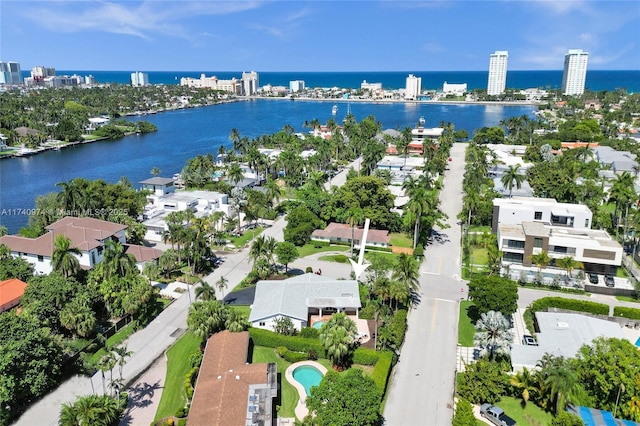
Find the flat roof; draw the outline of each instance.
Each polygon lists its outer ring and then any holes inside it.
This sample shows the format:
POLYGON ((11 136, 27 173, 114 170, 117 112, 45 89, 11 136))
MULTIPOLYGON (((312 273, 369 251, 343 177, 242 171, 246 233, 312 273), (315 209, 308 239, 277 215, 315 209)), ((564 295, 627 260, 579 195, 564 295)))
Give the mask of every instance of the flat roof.
POLYGON ((139 184, 146 185, 164 185, 173 184, 174 180, 171 178, 155 177, 153 177, 139 182, 139 184))

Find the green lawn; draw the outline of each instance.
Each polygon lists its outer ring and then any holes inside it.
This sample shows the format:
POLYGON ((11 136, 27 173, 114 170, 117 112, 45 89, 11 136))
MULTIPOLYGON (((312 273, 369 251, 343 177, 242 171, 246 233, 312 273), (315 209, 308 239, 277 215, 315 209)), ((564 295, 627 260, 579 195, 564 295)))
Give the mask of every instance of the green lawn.
POLYGON ((550 424, 553 417, 550 413, 546 412, 534 404, 529 402, 524 409, 521 404, 521 399, 512 397, 508 397, 504 396, 496 405, 503 409, 507 415, 514 419, 518 426, 544 426, 550 424))
POLYGON ((186 396, 184 390, 184 385, 185 377, 191 368, 189 357, 191 353, 200 347, 201 339, 188 332, 187 331, 167 352, 167 371, 164 383, 164 387, 159 405, 156 414, 156 420, 173 415, 186 404, 186 396))
POLYGON ((319 260, 326 261, 341 263, 349 263, 349 259, 346 255, 342 254, 337 254, 339 255, 327 255, 319 257, 319 260))
MULTIPOLYGON (((107 339, 106 346, 112 347, 118 345, 125 340, 130 336, 136 331, 131 323, 121 328, 117 333, 116 333, 107 339)), ((88 358, 88 363, 91 365, 95 365, 106 354, 106 350, 103 348, 100 349, 88 358)))
POLYGON ((475 232, 482 233, 486 232, 491 233, 491 227, 489 226, 483 226, 475 225, 471 225, 469 228, 469 232, 475 232))
POLYGON ((306 257, 317 253, 328 252, 343 252, 348 251, 349 248, 346 246, 335 245, 325 246, 318 248, 314 247, 313 243, 308 243, 301 247, 297 247, 298 252, 300 258, 306 257))
POLYGON ((403 233, 391 233, 390 236, 390 242, 392 246, 395 246, 409 248, 413 248, 413 240, 405 234, 403 233))
POLYGON ((628 296, 615 296, 617 300, 621 301, 628 302, 640 303, 640 299, 638 299, 628 296))
POLYGON ((239 248, 242 247, 255 237, 259 235, 265 228, 259 226, 252 230, 246 230, 240 237, 236 237, 231 239, 232 244, 239 248))
POLYGON ((229 307, 239 312, 244 318, 248 320, 251 310, 251 306, 249 305, 229 305, 229 307))
POLYGON ((469 318, 468 312, 469 308, 475 304, 471 301, 461 301, 460 305, 459 320, 459 330, 458 343, 463 346, 468 347, 473 346, 473 340, 475 332, 475 328, 470 317, 469 318))
POLYGON ((617 269, 616 276, 620 278, 628 278, 628 276, 627 272, 624 267, 618 267, 617 269))
POLYGON ((488 250, 485 248, 473 246, 472 249, 471 256, 472 264, 477 265, 487 265, 488 259, 488 250))

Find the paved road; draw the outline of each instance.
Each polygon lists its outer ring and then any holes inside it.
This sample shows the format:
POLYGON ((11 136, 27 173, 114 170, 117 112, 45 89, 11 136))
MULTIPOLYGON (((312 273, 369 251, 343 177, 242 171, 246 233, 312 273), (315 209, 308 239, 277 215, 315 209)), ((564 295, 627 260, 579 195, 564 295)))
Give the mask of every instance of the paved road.
POLYGON ((425 252, 425 259, 421 266, 420 291, 420 301, 416 308, 412 309, 408 318, 408 330, 399 363, 395 367, 384 412, 385 424, 395 426, 409 426, 446 425, 451 424, 453 413, 452 407, 453 401, 459 303, 461 297, 466 297, 467 287, 460 279, 460 227, 456 218, 462 206, 462 180, 464 172, 464 160, 465 144, 455 144, 451 153, 452 160, 444 176, 444 187, 441 193, 441 209, 449 216, 446 229, 436 229, 425 252))

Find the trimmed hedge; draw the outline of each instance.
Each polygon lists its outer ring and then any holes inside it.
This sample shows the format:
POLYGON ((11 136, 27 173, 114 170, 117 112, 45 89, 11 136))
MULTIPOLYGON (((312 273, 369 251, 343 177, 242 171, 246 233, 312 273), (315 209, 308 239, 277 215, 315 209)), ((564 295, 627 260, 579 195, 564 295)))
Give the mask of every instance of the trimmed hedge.
POLYGON ((394 341, 398 347, 402 346, 407 328, 407 310, 401 309, 396 312, 390 325, 392 333, 394 337, 394 341))
POLYGON ((250 328, 249 331, 255 346, 262 346, 274 348, 281 346, 285 347, 291 351, 308 353, 309 351, 314 350, 320 357, 325 358, 325 351, 321 343, 318 339, 293 336, 286 336, 267 330, 256 328, 250 328))
POLYGON ((194 390, 193 386, 196 378, 199 371, 199 367, 194 367, 185 375, 184 387, 188 402, 193 398, 194 390))
POLYGON ((620 306, 616 306, 615 308, 614 306, 614 316, 616 317, 620 317, 629 319, 640 320, 640 309, 634 308, 624 307, 620 306))
POLYGON ((541 311, 545 311, 549 308, 556 308, 588 313, 598 315, 609 315, 609 306, 605 304, 557 297, 547 297, 534 301, 530 306, 532 313, 541 311))
POLYGON ((394 354, 389 351, 382 351, 384 352, 379 352, 378 359, 373 369, 371 376, 375 383, 378 390, 382 398, 384 396, 393 363, 394 354))
POLYGON ((297 363, 295 362, 305 361, 309 359, 308 354, 306 353, 291 351, 287 351, 284 355, 284 359, 287 361, 291 363, 297 363))
POLYGON ((353 357, 353 363, 361 365, 376 365, 379 359, 379 352, 372 349, 362 347, 358 347, 354 352, 353 357))

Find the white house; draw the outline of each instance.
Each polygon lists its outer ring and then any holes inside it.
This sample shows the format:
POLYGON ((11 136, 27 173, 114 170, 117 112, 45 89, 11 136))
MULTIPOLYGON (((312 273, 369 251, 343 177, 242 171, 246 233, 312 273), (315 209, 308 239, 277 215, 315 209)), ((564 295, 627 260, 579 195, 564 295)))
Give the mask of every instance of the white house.
POLYGON ((588 207, 584 205, 564 203, 560 203, 551 198, 511 197, 513 198, 497 198, 493 200, 492 232, 497 232, 499 224, 519 224, 523 222, 539 222, 555 226, 565 227, 577 229, 590 229, 592 222, 592 213, 588 207))
POLYGON ((541 222, 523 222, 519 224, 499 224, 497 232, 498 247, 503 254, 502 260, 503 264, 512 264, 527 267, 534 266, 531 257, 545 251, 552 260, 551 266, 555 265, 555 260, 571 256, 575 261, 583 263, 585 271, 603 274, 615 274, 622 261, 623 250, 621 245, 611 238, 606 231, 581 228, 575 228, 548 225, 541 222))
POLYGON ((310 273, 283 280, 267 281, 259 281, 256 286, 254 302, 252 306, 249 321, 253 327, 273 330, 276 320, 285 317, 290 318, 297 330, 310 325, 312 315, 319 316, 336 312, 344 312, 349 315, 357 317, 358 310, 361 306, 358 284, 356 280, 340 280, 310 273))

